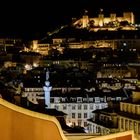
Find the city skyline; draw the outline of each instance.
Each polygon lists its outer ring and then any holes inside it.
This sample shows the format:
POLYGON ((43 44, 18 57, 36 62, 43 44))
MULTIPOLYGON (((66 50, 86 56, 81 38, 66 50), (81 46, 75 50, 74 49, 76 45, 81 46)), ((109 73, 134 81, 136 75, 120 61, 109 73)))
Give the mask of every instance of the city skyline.
POLYGON ((46 138, 56 140, 60 138, 47 137, 52 133, 56 134, 51 121, 56 122, 56 127, 61 126, 60 131, 56 130, 62 133, 61 138, 70 135, 78 140, 90 137, 90 139, 103 138, 98 136, 104 136, 108 139, 128 139, 135 140, 133 139, 140 140, 140 48, 140 24, 137 24, 138 15, 138 7, 135 2, 130 7, 131 2, 128 0, 127 3, 115 2, 107 0, 103 2, 94 0, 82 1, 56 1, 52 0, 47 6, 43 3, 33 3, 30 5, 25 2, 18 5, 9 4, 8 13, 2 14, 0 25, 0 66, 0 96, 0 100, 1 124, 5 124, 1 131, 5 140, 15 140, 27 138, 32 140, 32 137, 37 139, 46 138), (111 133, 116 137, 120 133, 125 132, 130 135, 117 138, 109 137, 111 133), (55 118, 59 121, 54 121, 51 117, 55 118), (135 15, 137 21, 135 22, 135 15))

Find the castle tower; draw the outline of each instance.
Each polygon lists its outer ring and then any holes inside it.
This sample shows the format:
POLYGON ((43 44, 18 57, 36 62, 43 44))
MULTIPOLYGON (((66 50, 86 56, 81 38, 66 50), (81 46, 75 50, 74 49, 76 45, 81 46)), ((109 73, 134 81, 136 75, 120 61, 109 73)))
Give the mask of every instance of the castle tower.
POLYGON ((86 10, 85 9, 84 14, 82 20, 82 28, 87 28, 89 23, 89 18, 87 14, 89 12, 86 10))
POLYGON ((100 9, 100 12, 98 16, 99 22, 99 26, 101 26, 102 27, 104 23, 104 18, 103 9, 100 9))
POLYGON ((43 89, 45 92, 45 105, 48 107, 46 108, 50 108, 50 91, 52 90, 52 86, 50 86, 49 77, 49 72, 47 69, 46 73, 46 77, 45 86, 44 85, 43 89))
POLYGON ((32 43, 32 49, 35 50, 38 48, 38 40, 33 40, 32 43))
POLYGON ((110 16, 110 18, 111 22, 116 21, 116 14, 115 13, 111 13, 110 16))
POLYGON ((134 24, 135 22, 135 18, 133 12, 124 12, 123 15, 124 20, 128 21, 130 23, 134 24))

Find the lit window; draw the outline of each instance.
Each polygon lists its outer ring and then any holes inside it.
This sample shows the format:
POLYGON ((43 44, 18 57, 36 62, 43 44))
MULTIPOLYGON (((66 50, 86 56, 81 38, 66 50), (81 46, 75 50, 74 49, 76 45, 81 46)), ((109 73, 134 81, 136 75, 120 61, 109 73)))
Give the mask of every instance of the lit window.
POLYGON ((123 46, 126 46, 128 44, 124 43, 123 42, 123 46))

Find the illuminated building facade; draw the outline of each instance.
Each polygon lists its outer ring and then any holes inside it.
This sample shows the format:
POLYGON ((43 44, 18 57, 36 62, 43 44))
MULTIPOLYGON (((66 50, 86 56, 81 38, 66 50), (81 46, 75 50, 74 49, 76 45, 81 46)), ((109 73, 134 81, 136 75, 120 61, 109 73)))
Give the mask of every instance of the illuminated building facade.
POLYGON ((90 133, 93 131, 90 131, 87 119, 92 117, 92 112, 93 110, 106 108, 108 107, 108 103, 106 101, 106 97, 100 97, 100 95, 94 95, 94 96, 89 93, 83 94, 85 93, 80 93, 83 91, 76 92, 78 91, 73 91, 70 93, 65 93, 64 95, 60 94, 56 94, 52 95, 51 100, 52 101, 51 104, 52 108, 56 108, 57 110, 62 111, 67 114, 66 119, 66 121, 67 125, 72 126, 77 126, 84 127, 87 132, 90 133))
POLYGON ((122 131, 130 130, 134 130, 135 135, 137 139, 140 139, 140 94, 139 96, 140 92, 133 92, 132 97, 132 99, 127 101, 121 101, 120 104, 119 122, 119 130, 122 131))
POLYGON ((97 78, 111 78, 109 77, 113 78, 111 77, 116 78, 123 78, 127 77, 127 78, 132 76, 132 72, 126 67, 122 66, 114 66, 110 67, 105 67, 101 69, 101 70, 97 72, 97 78))
MULTIPOLYGON (((110 39, 112 38, 107 39, 108 37, 109 36, 104 36, 107 38, 103 39, 98 39, 78 41, 72 41, 67 43, 68 47, 68 48, 73 49, 85 49, 93 47, 94 48, 100 48, 104 49, 106 48, 110 48, 114 50, 114 49, 121 48, 122 53, 124 51, 127 49, 128 51, 135 52, 138 50, 139 50, 140 39, 138 39, 135 35, 134 38, 126 39, 128 38, 123 38, 123 36, 122 36, 118 38, 119 39, 115 38, 110 39), (124 47, 122 48, 120 47, 124 47)), ((30 51, 37 52, 41 54, 42 55, 48 55, 49 50, 54 49, 58 50, 61 53, 59 54, 63 54, 63 50, 66 48, 63 46, 62 47, 62 43, 66 43, 68 42, 53 42, 52 44, 44 43, 38 43, 38 41, 33 41, 33 45, 31 46, 30 51)), ((58 40, 63 40, 63 38, 58 38, 58 40)))
MULTIPOLYGON (((65 47, 60 46, 60 45, 62 42, 53 41, 53 44, 47 43, 39 43, 39 41, 38 40, 34 40, 33 39, 32 44, 30 47, 29 51, 31 51, 39 53, 44 56, 48 55, 49 50, 54 49, 58 50, 61 54, 62 53, 64 48, 65 47)), ((26 51, 25 48, 24 51, 26 51)), ((58 39, 61 40, 63 39, 58 39)))
POLYGON ((115 113, 113 108, 107 108, 105 109, 97 110, 93 111, 93 118, 89 119, 89 125, 91 130, 92 128, 94 134, 95 133, 100 133, 98 134, 105 135, 111 133, 115 133, 119 131, 118 126, 118 118, 117 113, 115 113))

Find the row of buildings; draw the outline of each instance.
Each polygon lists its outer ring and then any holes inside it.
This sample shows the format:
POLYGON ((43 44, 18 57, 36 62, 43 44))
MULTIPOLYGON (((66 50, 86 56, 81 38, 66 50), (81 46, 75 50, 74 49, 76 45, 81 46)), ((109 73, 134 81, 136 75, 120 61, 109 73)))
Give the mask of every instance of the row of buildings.
MULTIPOLYGON (((50 91, 50 97, 46 99, 50 99, 49 104, 49 108, 54 108, 58 110, 58 111, 62 111, 66 114, 65 118, 66 122, 67 125, 72 127, 77 126, 83 127, 86 132, 91 133, 97 134, 104 135, 111 133, 115 133, 121 131, 132 130, 133 128, 136 135, 138 139, 139 137, 139 129, 140 123, 138 117, 139 119, 139 92, 133 91, 133 93, 128 94, 128 93, 127 89, 125 92, 124 88, 120 87, 120 89, 114 89, 110 91, 105 88, 104 90, 97 90, 97 86, 89 88, 82 89, 79 87, 53 87, 50 91)), ((24 105, 29 106, 30 102, 34 104, 40 104, 44 99, 45 101, 45 94, 46 94, 43 88, 44 87, 30 87, 28 83, 28 87, 24 86, 24 87, 21 94, 22 98, 25 102, 24 105), (27 100, 24 99, 26 98, 27 100)), ((103 80, 99 80, 98 83, 99 83, 103 80)), ((107 87, 109 86, 104 86, 107 87)))

